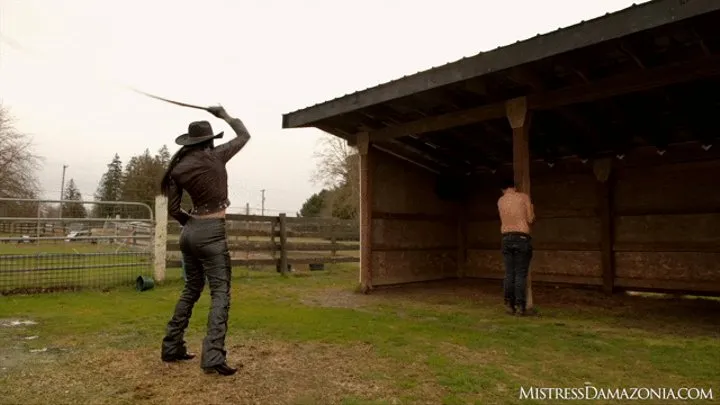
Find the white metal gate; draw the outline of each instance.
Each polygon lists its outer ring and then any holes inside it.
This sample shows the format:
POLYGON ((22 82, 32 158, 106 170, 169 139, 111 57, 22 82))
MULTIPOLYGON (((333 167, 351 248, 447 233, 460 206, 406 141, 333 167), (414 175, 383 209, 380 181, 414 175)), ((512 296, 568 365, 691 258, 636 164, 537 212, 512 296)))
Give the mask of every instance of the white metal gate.
POLYGON ((136 202, 115 202, 0 198, 0 294, 23 293, 91 288, 107 288, 132 284, 140 276, 151 276, 153 271, 153 249, 154 227, 153 211, 149 205, 136 202))

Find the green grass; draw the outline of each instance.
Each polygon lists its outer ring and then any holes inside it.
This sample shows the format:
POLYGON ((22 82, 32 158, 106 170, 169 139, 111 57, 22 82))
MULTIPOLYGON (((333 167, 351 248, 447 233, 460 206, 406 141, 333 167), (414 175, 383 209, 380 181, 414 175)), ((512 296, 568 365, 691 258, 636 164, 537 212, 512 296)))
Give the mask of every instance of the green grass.
MULTIPOLYGON (((535 403, 518 399, 520 387, 581 387, 588 381, 599 387, 713 387, 716 399, 719 395, 718 377, 720 345, 717 302, 699 300, 675 301, 635 296, 608 300, 594 292, 535 289, 543 317, 515 318, 503 314, 498 286, 442 284, 437 288, 421 285, 379 291, 367 296, 354 293, 357 277, 356 266, 336 266, 324 271, 282 277, 273 272, 259 273, 235 268, 227 345, 231 364, 241 361, 246 365, 238 375, 227 379, 201 375, 198 361, 166 367, 158 359, 160 341, 182 285, 174 281, 141 294, 126 286, 107 292, 86 292, 0 297, 0 319, 31 319, 38 325, 0 329, 0 384, 7 393, 0 403, 98 403, 194 404, 199 403, 328 404, 502 404, 535 403), (30 353, 30 349, 49 349, 40 353, 30 353)), ((191 350, 199 350, 204 333, 210 295, 205 293, 196 307, 186 338, 191 350)))

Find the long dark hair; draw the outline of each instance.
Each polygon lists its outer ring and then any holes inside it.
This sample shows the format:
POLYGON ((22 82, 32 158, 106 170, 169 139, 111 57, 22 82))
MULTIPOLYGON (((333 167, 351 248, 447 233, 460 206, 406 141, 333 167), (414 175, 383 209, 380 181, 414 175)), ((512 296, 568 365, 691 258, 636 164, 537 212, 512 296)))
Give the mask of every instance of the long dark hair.
POLYGON ((171 180, 171 173, 175 166, 186 156, 192 151, 199 150, 211 149, 215 146, 212 138, 210 140, 196 144, 184 146, 173 155, 169 162, 168 167, 161 180, 160 185, 160 191, 163 196, 168 196, 171 180))

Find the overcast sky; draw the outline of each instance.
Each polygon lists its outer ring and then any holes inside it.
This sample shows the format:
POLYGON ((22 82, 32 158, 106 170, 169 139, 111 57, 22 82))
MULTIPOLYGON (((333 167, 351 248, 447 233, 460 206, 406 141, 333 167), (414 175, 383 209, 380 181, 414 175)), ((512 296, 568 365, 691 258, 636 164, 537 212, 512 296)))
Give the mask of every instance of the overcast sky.
POLYGON ((63 163, 69 165, 66 178, 74 178, 85 198, 91 198, 106 165, 117 152, 124 162, 148 148, 154 153, 165 143, 175 153, 174 138, 185 131, 190 120, 209 119, 216 129, 230 131, 226 124, 204 113, 155 101, 128 91, 123 84, 202 106, 220 103, 232 114, 242 119, 252 134, 251 142, 228 164, 231 213, 244 208, 246 202, 259 208, 262 189, 266 189, 266 208, 294 213, 311 193, 319 189, 309 181, 314 165, 312 154, 322 132, 314 129, 281 130, 282 114, 455 60, 630 6, 633 0, 446 0, 442 1, 392 0, 339 1, 335 0, 205 0, 201 1, 129 0, 114 2, 95 0, 0 0, 0 32, 6 41, 0 43, 0 101, 12 111, 18 129, 32 135, 36 152, 46 160, 39 174, 45 198, 59 198, 63 163), (7 41, 15 41, 25 51, 18 51, 7 41))

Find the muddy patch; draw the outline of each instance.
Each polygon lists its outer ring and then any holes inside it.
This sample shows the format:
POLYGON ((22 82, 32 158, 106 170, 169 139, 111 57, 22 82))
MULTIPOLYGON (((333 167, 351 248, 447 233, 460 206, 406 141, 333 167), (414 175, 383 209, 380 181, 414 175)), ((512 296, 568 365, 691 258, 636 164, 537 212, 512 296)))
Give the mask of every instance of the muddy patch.
POLYGON ((0 327, 5 327, 10 328, 28 326, 35 325, 38 323, 36 322, 31 320, 13 319, 0 319, 0 327))
POLYGON ((57 356, 63 352, 61 348, 48 347, 38 343, 39 336, 32 332, 32 327, 38 324, 33 320, 14 319, 0 319, 0 376, 17 369, 21 369, 29 365, 35 364, 39 364, 56 361, 57 356))

